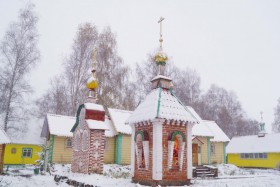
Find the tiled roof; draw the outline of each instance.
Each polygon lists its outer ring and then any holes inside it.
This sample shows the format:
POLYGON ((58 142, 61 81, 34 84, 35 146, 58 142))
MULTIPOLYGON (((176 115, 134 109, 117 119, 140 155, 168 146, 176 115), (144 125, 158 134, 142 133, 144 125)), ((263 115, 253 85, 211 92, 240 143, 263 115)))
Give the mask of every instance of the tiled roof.
POLYGON ((129 118, 128 117, 127 123, 132 124, 139 122, 152 120, 156 118, 160 118, 170 120, 174 120, 194 123, 198 123, 198 121, 182 104, 170 90, 159 88, 155 88, 157 89, 152 90, 146 97, 144 101, 138 106, 129 118))

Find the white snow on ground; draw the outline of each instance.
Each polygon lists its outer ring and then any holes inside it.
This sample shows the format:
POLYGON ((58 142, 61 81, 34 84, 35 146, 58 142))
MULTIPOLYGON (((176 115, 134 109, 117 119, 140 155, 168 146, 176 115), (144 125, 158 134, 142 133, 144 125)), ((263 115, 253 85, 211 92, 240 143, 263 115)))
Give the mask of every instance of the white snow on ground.
MULTIPOLYGON (((59 186, 64 187, 68 186, 67 184, 62 182, 58 183, 54 182, 54 176, 55 174, 63 176, 66 176, 71 179, 88 184, 91 184, 95 186, 106 187, 112 186, 139 187, 145 187, 131 182, 130 166, 120 166, 115 164, 105 165, 104 168, 104 175, 93 174, 89 175, 84 174, 72 173, 70 170, 70 164, 66 165, 62 165, 56 164, 51 169, 52 176, 47 173, 44 175, 34 175, 32 168, 26 168, 19 171, 15 169, 9 169, 8 175, 0 176, 0 187, 8 186, 15 187, 33 187, 37 186, 48 187, 59 186), (17 176, 19 175, 25 175, 25 177, 17 176)), ((227 164, 222 164, 217 166, 219 171, 219 177, 214 179, 215 178, 198 178, 192 180, 193 187, 235 187, 239 186, 246 187, 276 187, 280 186, 280 171, 271 169, 249 169, 239 168, 233 165, 227 164)))

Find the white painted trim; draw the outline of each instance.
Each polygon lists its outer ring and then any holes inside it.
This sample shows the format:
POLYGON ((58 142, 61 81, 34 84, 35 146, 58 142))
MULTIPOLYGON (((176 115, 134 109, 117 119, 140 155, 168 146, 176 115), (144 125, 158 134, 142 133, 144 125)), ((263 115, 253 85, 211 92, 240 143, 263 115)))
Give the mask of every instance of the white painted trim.
POLYGON ((188 179, 192 179, 192 127, 195 125, 192 123, 188 123, 186 127, 187 127, 187 133, 186 137, 187 147, 186 151, 187 155, 187 177, 188 179))
POLYGON ((134 178, 134 174, 135 168, 134 169, 135 163, 135 140, 134 142, 135 136, 135 126, 133 125, 131 125, 132 134, 131 135, 131 173, 134 178))
POLYGON ((162 160, 163 155, 162 140, 162 128, 164 120, 161 120, 157 119, 153 121, 152 120, 153 128, 153 149, 152 147, 153 155, 153 166, 152 179, 155 180, 162 180, 162 160))
POLYGON ((179 166, 181 172, 182 170, 183 162, 185 147, 185 142, 182 141, 179 149, 179 155, 178 153, 179 161, 179 166))
POLYGON ((168 141, 168 169, 172 169, 173 156, 174 146, 174 141, 168 141))
POLYGON ((145 169, 147 169, 148 171, 149 167, 149 141, 143 141, 143 149, 144 153, 145 165, 145 169))

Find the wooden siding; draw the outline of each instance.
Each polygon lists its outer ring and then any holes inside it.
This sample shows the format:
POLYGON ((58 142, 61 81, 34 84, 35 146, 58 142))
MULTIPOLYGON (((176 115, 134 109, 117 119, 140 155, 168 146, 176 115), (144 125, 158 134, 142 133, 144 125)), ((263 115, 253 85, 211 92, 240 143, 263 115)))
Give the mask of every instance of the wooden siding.
POLYGON ((201 157, 201 162, 202 166, 204 164, 208 164, 208 148, 207 141, 207 137, 199 137, 199 139, 204 143, 200 145, 201 155, 200 153, 201 157))
POLYGON ((227 155, 228 159, 228 163, 233 164, 240 167, 249 167, 266 168, 276 168, 280 163, 280 153, 268 153, 267 155, 267 159, 242 159, 240 158, 240 154, 229 154, 227 155))
POLYGON ((23 164, 36 164, 36 160, 40 159, 38 153, 42 152, 42 146, 37 145, 25 144, 7 144, 5 147, 4 160, 4 164, 10 165, 23 164), (31 158, 23 158, 22 156, 22 152, 23 148, 33 149, 32 150, 32 154, 31 158), (12 149, 15 148, 16 152, 14 153, 12 153, 12 149))
POLYGON ((66 143, 67 137, 54 136, 53 151, 52 159, 52 163, 70 164, 72 159, 72 147, 66 147, 66 143))
POLYGON ((224 163, 224 147, 223 142, 212 142, 210 143, 215 145, 215 152, 214 154, 210 153, 210 161, 211 163, 209 164, 217 164, 224 163))
POLYGON ((108 138, 107 136, 106 141, 107 141, 105 146, 104 161, 106 164, 110 164, 114 163, 114 159, 115 143, 115 139, 114 137, 110 137, 108 138))
POLYGON ((3 172, 3 168, 4 154, 5 145, 4 144, 0 144, 0 174, 4 173, 3 172))
POLYGON ((123 134, 122 137, 122 153, 121 164, 128 165, 126 164, 131 164, 131 156, 130 158, 131 152, 131 135, 127 135, 123 134))

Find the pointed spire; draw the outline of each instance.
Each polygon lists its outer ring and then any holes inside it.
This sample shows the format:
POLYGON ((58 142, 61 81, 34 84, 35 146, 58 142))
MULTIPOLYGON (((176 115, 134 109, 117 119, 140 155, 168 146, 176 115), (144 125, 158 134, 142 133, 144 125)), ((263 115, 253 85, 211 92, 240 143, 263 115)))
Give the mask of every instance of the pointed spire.
POLYGON ((164 75, 165 66, 167 61, 168 61, 168 57, 167 57, 166 53, 163 52, 163 45, 162 47, 163 40, 162 27, 162 23, 164 19, 162 16, 158 22, 160 25, 160 36, 159 43, 160 41, 160 46, 159 50, 155 56, 154 59, 159 68, 158 76, 159 75, 164 75))
POLYGON ((87 83, 87 87, 89 90, 88 102, 98 103, 97 102, 97 93, 96 89, 98 88, 98 82, 96 76, 97 61, 96 58, 96 49, 94 49, 93 56, 93 63, 91 71, 92 73, 91 77, 88 79, 87 83))
POLYGON ((156 63, 158 67, 158 72, 157 76, 152 79, 151 81, 153 85, 152 87, 155 88, 161 87, 162 88, 168 89, 172 89, 173 86, 172 81, 169 77, 164 76, 166 62, 168 61, 168 57, 167 57, 166 53, 163 52, 163 44, 162 46, 163 40, 162 27, 162 23, 164 19, 165 18, 161 17, 158 22, 160 25, 160 40, 159 38, 160 46, 159 50, 156 54, 154 58, 154 60, 156 63))
POLYGON ((266 133, 265 128, 265 123, 263 121, 263 112, 260 112, 261 118, 261 120, 259 124, 259 132, 258 136, 261 137, 265 136, 266 133))

